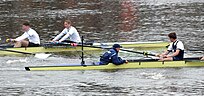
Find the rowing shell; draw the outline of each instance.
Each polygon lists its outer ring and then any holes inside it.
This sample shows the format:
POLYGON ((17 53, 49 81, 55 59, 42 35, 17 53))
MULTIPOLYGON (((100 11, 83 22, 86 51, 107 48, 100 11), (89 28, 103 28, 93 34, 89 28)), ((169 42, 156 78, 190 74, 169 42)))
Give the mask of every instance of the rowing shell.
MULTIPOLYGON (((68 45, 70 46, 66 45, 68 46, 64 45, 66 46, 60 46, 44 47, 32 47, 22 48, 24 47, 20 48, 5 48, 6 50, 10 50, 15 51, 27 53, 37 53, 52 52, 56 52, 73 51, 79 51, 81 50, 81 46, 75 46, 75 47, 68 45)), ((125 48, 164 48, 169 44, 166 42, 162 42, 159 41, 155 42, 123 42, 107 43, 93 43, 93 45, 91 46, 108 47, 110 48, 112 45, 113 44, 117 43, 122 45, 125 48)), ((0 50, 0 54, 1 56, 4 55, 18 55, 21 53, 13 52, 10 51, 10 52, 4 50, 0 50)), ((96 48, 86 47, 85 45, 84 50, 85 51, 90 51, 97 50, 101 50, 100 48, 96 48)))
POLYGON ((54 66, 34 66, 26 67, 24 68, 28 71, 57 71, 74 70, 109 70, 122 69, 126 69, 143 68, 165 68, 182 67, 200 67, 204 66, 204 61, 196 60, 198 61, 164 61, 166 62, 158 61, 151 61, 147 62, 149 61, 141 62, 131 62, 127 64, 117 65, 112 64, 104 65, 89 65, 85 66, 85 65, 83 66, 77 65, 73 66, 75 65, 69 66, 71 65, 54 66))

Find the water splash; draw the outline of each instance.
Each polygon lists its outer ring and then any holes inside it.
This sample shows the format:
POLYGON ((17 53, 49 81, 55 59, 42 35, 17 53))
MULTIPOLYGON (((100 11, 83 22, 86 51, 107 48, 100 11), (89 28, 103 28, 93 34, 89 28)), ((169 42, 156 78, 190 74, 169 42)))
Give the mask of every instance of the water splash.
POLYGON ((148 79, 155 79, 156 80, 161 79, 165 79, 165 76, 160 73, 146 73, 144 72, 139 74, 141 75, 148 79))
POLYGON ((7 64, 18 63, 27 63, 28 62, 27 58, 23 59, 19 59, 13 60, 9 60, 6 62, 7 64))

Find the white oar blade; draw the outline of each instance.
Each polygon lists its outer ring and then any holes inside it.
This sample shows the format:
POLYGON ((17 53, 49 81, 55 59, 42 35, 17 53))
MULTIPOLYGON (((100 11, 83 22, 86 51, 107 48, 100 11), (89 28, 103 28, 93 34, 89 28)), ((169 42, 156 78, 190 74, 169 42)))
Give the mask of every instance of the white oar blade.
POLYGON ((49 58, 48 57, 52 54, 39 53, 37 55, 36 53, 34 57, 36 58, 43 59, 49 58))

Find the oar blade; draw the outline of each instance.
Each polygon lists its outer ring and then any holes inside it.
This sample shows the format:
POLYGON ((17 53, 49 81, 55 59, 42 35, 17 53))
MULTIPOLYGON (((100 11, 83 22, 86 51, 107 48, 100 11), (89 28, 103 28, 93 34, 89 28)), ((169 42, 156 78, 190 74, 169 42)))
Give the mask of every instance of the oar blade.
POLYGON ((40 59, 44 59, 48 58, 51 54, 39 53, 37 53, 37 55, 36 53, 34 57, 40 59))

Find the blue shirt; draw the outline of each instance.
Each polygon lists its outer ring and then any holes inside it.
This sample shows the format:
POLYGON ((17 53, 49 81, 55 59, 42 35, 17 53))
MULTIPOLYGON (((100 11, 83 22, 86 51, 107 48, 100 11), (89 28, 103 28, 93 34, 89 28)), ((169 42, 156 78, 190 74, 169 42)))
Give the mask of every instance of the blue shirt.
POLYGON ((120 59, 122 58, 118 57, 118 51, 115 50, 117 49, 110 49, 110 50, 104 53, 102 57, 101 55, 100 62, 99 64, 102 65, 107 65, 108 63, 112 63, 116 65, 120 65, 125 63, 127 61, 120 59))

